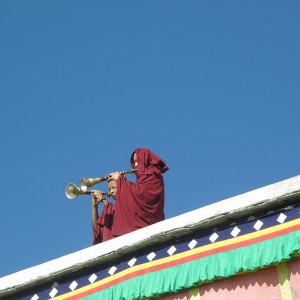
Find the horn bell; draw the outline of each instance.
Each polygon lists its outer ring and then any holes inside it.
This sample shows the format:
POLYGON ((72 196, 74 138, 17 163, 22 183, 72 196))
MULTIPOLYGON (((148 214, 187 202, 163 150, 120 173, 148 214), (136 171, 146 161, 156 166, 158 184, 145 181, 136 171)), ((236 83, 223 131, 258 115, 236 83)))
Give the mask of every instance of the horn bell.
POLYGON ((79 195, 85 194, 84 193, 84 191, 80 190, 81 189, 76 186, 77 185, 70 183, 72 184, 67 185, 66 190, 65 188, 65 193, 67 197, 67 198, 72 199, 73 199, 79 195))
POLYGON ((87 191, 87 189, 93 186, 101 181, 100 179, 102 178, 80 178, 80 186, 81 190, 86 191, 87 191))

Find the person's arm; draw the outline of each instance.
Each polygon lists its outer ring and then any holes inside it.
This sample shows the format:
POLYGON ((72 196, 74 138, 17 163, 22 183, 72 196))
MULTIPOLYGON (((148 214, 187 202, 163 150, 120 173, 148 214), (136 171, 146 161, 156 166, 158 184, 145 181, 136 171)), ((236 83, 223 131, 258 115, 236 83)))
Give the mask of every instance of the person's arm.
POLYGON ((91 191, 92 201, 92 221, 93 227, 96 232, 97 228, 97 222, 99 217, 98 210, 98 206, 100 202, 103 202, 104 205, 106 205, 107 200, 101 200, 103 196, 102 192, 100 191, 93 190, 91 191))
POLYGON ((117 181, 119 177, 121 174, 120 172, 113 172, 108 175, 114 180, 117 181))
POLYGON ((123 175, 119 176, 118 181, 119 186, 122 186, 127 192, 128 193, 135 197, 142 198, 150 199, 152 198, 156 198, 156 196, 160 195, 164 188, 164 183, 163 178, 161 174, 149 173, 145 173, 139 175, 135 183, 134 183, 130 181, 124 176, 123 175))

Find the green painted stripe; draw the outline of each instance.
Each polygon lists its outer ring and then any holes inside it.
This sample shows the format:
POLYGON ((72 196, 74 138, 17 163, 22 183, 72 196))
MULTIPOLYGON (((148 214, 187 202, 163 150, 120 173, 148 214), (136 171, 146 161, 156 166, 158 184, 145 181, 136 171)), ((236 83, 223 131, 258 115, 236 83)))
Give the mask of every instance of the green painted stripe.
POLYGON ((121 299, 126 300, 141 299, 172 292, 174 293, 187 288, 193 287, 195 285, 222 278, 227 278, 241 272, 245 272, 268 266, 286 260, 290 260, 293 254, 300 252, 300 231, 296 231, 286 235, 248 246, 198 259, 190 262, 181 264, 173 267, 139 276, 113 286, 104 290, 82 298, 86 300, 111 299, 121 299))

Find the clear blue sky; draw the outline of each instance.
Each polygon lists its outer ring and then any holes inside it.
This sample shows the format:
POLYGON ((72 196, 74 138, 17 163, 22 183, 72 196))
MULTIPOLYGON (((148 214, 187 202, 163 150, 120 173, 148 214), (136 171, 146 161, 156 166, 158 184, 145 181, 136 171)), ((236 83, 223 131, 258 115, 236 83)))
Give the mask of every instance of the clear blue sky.
MULTIPOLYGON (((80 177, 98 177, 116 171, 129 169, 129 156, 136 147, 147 147, 160 156, 171 169, 165 174, 166 194, 165 215, 169 218, 260 187, 299 175, 300 48, 300 1, 89 1, 24 1, 2 0, 0 4, 0 84, 1 118, 0 179, 1 185, 0 218, 1 222, 0 277, 56 258, 90 246, 92 241, 91 226, 91 201, 89 196, 68 200, 64 193, 65 186, 71 182, 78 184, 80 177)), ((106 190, 104 182, 96 187, 106 190)))

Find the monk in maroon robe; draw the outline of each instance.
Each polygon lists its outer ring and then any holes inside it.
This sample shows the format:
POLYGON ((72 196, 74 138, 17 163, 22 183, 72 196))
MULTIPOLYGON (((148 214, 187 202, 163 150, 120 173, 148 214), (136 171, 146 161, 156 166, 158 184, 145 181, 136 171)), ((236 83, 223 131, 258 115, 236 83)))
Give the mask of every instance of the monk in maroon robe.
POLYGON ((98 218, 96 226, 93 226, 93 245, 110 240, 112 237, 111 233, 114 215, 114 204, 107 200, 106 199, 106 204, 105 204, 100 216, 98 218))
MULTIPOLYGON (((102 192, 95 190, 91 190, 92 200, 92 219, 93 227, 92 225, 93 235, 93 245, 109 240, 112 238, 111 232, 114 219, 114 204, 108 200, 104 198, 102 192), (98 206, 101 202, 104 206, 99 218, 98 211, 98 206)), ((115 199, 117 184, 115 180, 109 178, 108 183, 108 190, 111 194, 114 200, 115 199)))
POLYGON ((163 160, 162 160, 155 154, 148 149, 144 148, 137 148, 131 156, 131 168, 137 168, 135 184, 131 182, 124 176, 117 172, 110 174, 113 179, 117 180, 117 188, 114 218, 112 229, 112 237, 116 237, 133 231, 155 223, 164 220, 164 183, 163 174, 169 169, 163 160))
MULTIPOLYGON (((164 220, 164 180, 162 174, 169 169, 163 160, 162 160, 155 154, 148 149, 144 148, 138 148, 132 153, 130 162, 132 168, 136 168, 136 179, 135 183, 130 182, 126 177, 118 172, 111 173, 111 181, 116 180, 115 197, 115 205, 107 200, 103 201, 104 208, 97 222, 97 226, 93 226, 94 239, 93 244, 105 241, 122 235, 158 222, 164 220)), ((92 191, 100 199, 102 195, 97 191, 92 191)))

